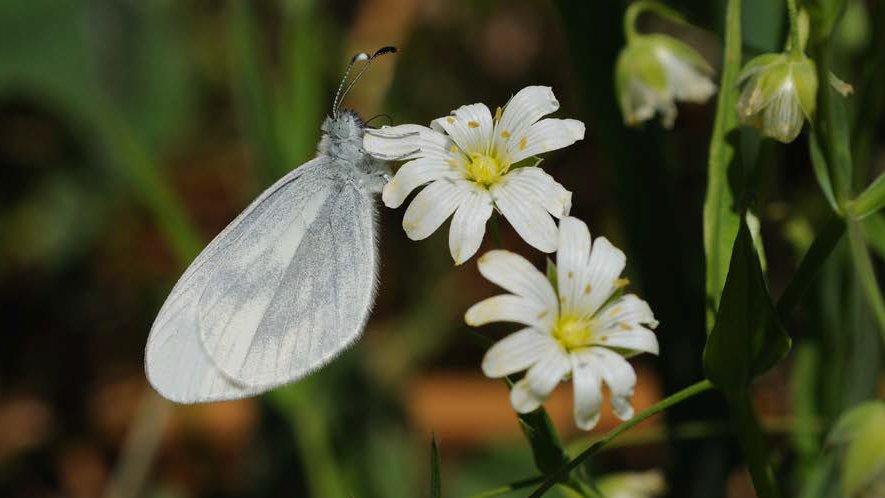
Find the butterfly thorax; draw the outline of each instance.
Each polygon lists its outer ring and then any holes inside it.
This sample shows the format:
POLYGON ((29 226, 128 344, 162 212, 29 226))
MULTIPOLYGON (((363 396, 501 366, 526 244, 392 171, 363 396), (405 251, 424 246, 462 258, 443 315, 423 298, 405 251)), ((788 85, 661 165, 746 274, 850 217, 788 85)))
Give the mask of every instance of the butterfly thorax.
POLYGON ((356 112, 349 110, 344 110, 336 116, 327 117, 322 126, 322 137, 318 146, 318 154, 328 156, 343 166, 351 166, 357 180, 371 193, 378 193, 386 182, 390 172, 389 166, 384 162, 371 157, 365 151, 363 147, 363 139, 365 124, 356 112))

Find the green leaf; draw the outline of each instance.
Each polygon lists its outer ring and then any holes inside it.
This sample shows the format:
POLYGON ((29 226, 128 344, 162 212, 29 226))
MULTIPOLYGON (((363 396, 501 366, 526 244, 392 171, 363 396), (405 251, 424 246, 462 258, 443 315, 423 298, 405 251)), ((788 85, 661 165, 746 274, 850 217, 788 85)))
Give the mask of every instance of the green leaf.
POLYGON ((809 150, 814 174, 821 191, 834 213, 841 213, 841 209, 836 200, 833 188, 826 157, 818 139, 818 134, 813 132, 809 134, 809 150))
POLYGON ((716 323, 708 339, 703 355, 704 367, 708 378, 721 389, 732 394, 744 391, 754 377, 767 370, 781 359, 789 350, 790 340, 780 324, 777 314, 770 298, 749 228, 741 222, 734 246, 720 306, 716 318, 716 323))
POLYGON ((518 415, 520 427, 531 447, 536 468, 543 474, 549 474, 555 471, 568 462, 568 458, 562 447, 555 429, 546 411, 542 408, 529 413, 518 415))
POLYGON ((709 151, 707 190, 703 209, 704 245, 706 267, 707 331, 711 330, 728 270, 729 255, 737 233, 741 217, 735 205, 739 197, 731 183, 738 160, 735 145, 728 140, 738 125, 736 106, 739 94, 737 80, 741 67, 742 50, 741 29, 741 0, 729 0, 726 13, 726 24, 724 62, 717 105, 717 111, 709 151))
POLYGON ((437 442, 433 434, 431 444, 431 467, 430 490, 430 498, 441 498, 441 484, 440 461, 440 457, 437 442))
POLYGON ((848 204, 848 212, 856 219, 862 219, 872 214, 877 212, 885 206, 885 174, 880 174, 869 187, 848 204))
POLYGON ((885 212, 865 218, 860 224, 865 240, 871 249, 876 252, 881 259, 885 260, 885 212))

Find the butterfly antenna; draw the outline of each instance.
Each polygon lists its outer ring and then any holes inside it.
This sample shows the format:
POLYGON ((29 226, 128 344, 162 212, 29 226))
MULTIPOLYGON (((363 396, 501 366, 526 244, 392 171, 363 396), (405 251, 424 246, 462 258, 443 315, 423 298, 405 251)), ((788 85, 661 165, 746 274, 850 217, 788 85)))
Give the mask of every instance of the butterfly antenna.
POLYGON ((371 59, 367 53, 358 53, 353 56, 347 67, 336 91, 332 107, 332 116, 337 118, 338 116, 340 101, 343 97, 342 92, 350 72, 357 61, 363 61, 371 59))
POLYGON ((334 113, 337 117, 337 110, 344 98, 360 79, 369 67, 374 59, 389 53, 396 53, 397 49, 392 46, 386 46, 377 50, 370 56, 364 53, 358 54, 354 58, 348 68, 348 73, 353 64, 358 60, 363 60, 366 62, 347 87, 340 93, 341 88, 344 84, 344 79, 339 87, 340 99, 336 92, 336 101, 334 113))

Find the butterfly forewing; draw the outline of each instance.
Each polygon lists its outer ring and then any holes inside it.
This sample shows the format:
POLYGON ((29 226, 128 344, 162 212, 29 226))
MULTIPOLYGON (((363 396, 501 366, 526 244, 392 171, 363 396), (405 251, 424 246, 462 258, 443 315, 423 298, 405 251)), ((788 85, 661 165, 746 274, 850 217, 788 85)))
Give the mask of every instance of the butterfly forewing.
POLYGON ((316 194, 301 207, 301 213, 315 215, 312 223, 285 230, 264 252, 218 269, 200 305, 200 331, 204 345, 218 368, 234 379, 247 385, 275 385, 296 380, 326 363, 356 339, 361 331, 373 299, 376 264, 372 199, 351 183, 334 180, 321 206, 314 206, 316 194), (300 243, 293 244, 296 237, 300 237, 300 243))
POLYGON ((372 199, 341 175, 331 174, 337 165, 329 157, 319 157, 296 169, 267 190, 213 240, 188 268, 165 302, 153 326, 146 349, 146 372, 151 383, 163 396, 178 402, 201 402, 250 396, 296 379, 325 363, 359 335, 372 301, 376 264, 372 199))

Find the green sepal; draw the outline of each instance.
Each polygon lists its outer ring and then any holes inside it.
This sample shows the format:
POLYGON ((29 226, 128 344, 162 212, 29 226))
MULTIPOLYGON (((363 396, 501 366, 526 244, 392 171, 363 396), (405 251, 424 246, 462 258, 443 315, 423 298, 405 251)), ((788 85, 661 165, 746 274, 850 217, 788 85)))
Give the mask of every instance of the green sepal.
POLYGON ((739 84, 748 78, 762 71, 769 66, 775 64, 783 62, 786 60, 786 55, 782 53, 767 53, 758 56, 752 59, 745 64, 738 76, 738 82, 739 84))
POLYGON ((670 52, 677 58, 708 75, 713 75, 715 71, 711 65, 702 57, 698 51, 689 45, 671 36, 660 34, 651 34, 643 36, 651 43, 659 46, 670 52))
POLYGON ((818 86, 817 72, 815 63, 809 58, 802 56, 801 58, 792 62, 792 76, 801 109, 802 109, 806 119, 811 120, 814 116, 816 105, 818 86))

